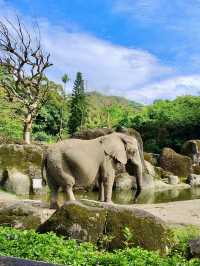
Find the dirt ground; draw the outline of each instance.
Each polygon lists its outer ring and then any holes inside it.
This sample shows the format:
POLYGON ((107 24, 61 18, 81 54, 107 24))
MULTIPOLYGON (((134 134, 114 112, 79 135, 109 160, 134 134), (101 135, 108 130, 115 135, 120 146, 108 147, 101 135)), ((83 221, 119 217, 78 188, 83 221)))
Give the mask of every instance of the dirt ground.
POLYGON ((160 218, 166 222, 172 225, 191 225, 200 226, 200 199, 199 199, 194 200, 180 201, 174 202, 155 204, 138 204, 134 206, 137 208, 142 209, 147 211, 160 218))

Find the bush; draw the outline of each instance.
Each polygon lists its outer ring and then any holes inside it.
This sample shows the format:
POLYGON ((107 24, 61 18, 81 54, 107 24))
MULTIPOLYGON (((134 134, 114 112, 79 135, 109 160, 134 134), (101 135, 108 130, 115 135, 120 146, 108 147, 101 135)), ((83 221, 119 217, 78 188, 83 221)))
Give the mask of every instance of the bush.
POLYGON ((196 239, 194 238, 200 237, 200 230, 198 227, 192 226, 188 226, 181 228, 183 227, 173 229, 176 241, 176 243, 171 252, 171 254, 178 254, 185 257, 189 257, 190 256, 189 251, 189 246, 188 244, 189 240, 196 239))
POLYGON ((181 146, 186 140, 193 139, 198 139, 200 134, 200 126, 199 122, 200 118, 200 96, 181 96, 172 101, 166 100, 159 100, 154 102, 154 104, 144 107, 138 112, 133 113, 129 120, 125 121, 124 126, 128 127, 132 127, 141 133, 144 143, 144 151, 150 152, 159 153, 162 148, 166 147, 170 147, 180 153, 181 146))
POLYGON ((47 134, 46 132, 42 131, 40 132, 36 132, 33 136, 35 141, 45 142, 49 143, 52 142, 53 138, 54 140, 53 136, 47 134))
POLYGON ((83 243, 79 244, 73 240, 66 240, 62 237, 58 237, 53 233, 40 234, 36 233, 32 230, 21 231, 16 229, 0 227, 0 256, 12 256, 29 259, 67 265, 83 265, 87 266, 106 265, 113 265, 125 266, 130 265, 141 266, 145 265, 152 266, 179 266, 177 265, 186 266, 195 266, 200 265, 200 260, 192 260, 188 261, 179 255, 164 257, 160 257, 158 253, 144 250, 140 248, 126 248, 123 250, 117 250, 110 252, 99 250, 96 247, 89 243, 83 243))

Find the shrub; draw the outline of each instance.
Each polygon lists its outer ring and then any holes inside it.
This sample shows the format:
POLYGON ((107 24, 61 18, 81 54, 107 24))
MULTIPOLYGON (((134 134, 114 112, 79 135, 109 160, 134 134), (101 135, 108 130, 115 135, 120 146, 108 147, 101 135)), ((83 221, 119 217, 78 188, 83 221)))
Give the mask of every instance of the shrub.
POLYGON ((0 256, 11 256, 49 262, 59 264, 78 266, 84 265, 91 266, 103 265, 124 266, 132 265, 133 266, 180 266, 195 266, 200 265, 200 260, 192 260, 188 261, 183 257, 179 255, 164 257, 160 257, 158 253, 156 252, 144 250, 140 248, 126 248, 122 250, 117 250, 110 252, 99 250, 96 247, 89 243, 83 243, 79 244, 73 240, 66 240, 62 237, 58 237, 53 233, 39 234, 31 230, 25 230, 23 231, 11 228, 0 227, 0 256))

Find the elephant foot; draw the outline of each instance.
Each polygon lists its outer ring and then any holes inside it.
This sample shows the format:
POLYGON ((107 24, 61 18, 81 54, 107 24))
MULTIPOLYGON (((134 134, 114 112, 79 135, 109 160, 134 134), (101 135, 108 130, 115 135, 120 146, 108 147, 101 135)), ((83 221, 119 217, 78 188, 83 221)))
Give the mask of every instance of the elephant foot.
POLYGON ((109 201, 105 201, 105 203, 112 204, 114 204, 112 200, 107 200, 109 201))
POLYGON ((50 205, 50 209, 57 209, 55 210, 59 209, 59 206, 57 202, 52 202, 50 205))
POLYGON ((100 202, 104 202, 106 201, 102 198, 98 199, 100 202))
POLYGON ((67 203, 72 201, 76 201, 75 197, 74 199, 65 200, 64 203, 67 203))

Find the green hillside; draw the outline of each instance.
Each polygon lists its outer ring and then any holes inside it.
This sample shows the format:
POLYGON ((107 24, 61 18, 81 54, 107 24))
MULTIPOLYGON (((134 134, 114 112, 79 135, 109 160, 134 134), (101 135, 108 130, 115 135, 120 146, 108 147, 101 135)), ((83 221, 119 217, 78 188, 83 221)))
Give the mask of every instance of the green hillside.
POLYGON ((143 105, 134 101, 131 101, 123 97, 115 96, 107 96, 95 91, 93 91, 86 94, 90 97, 89 98, 90 102, 96 104, 96 106, 102 107, 111 105, 116 104, 118 104, 124 106, 131 106, 137 109, 141 108, 142 106, 143 105))

